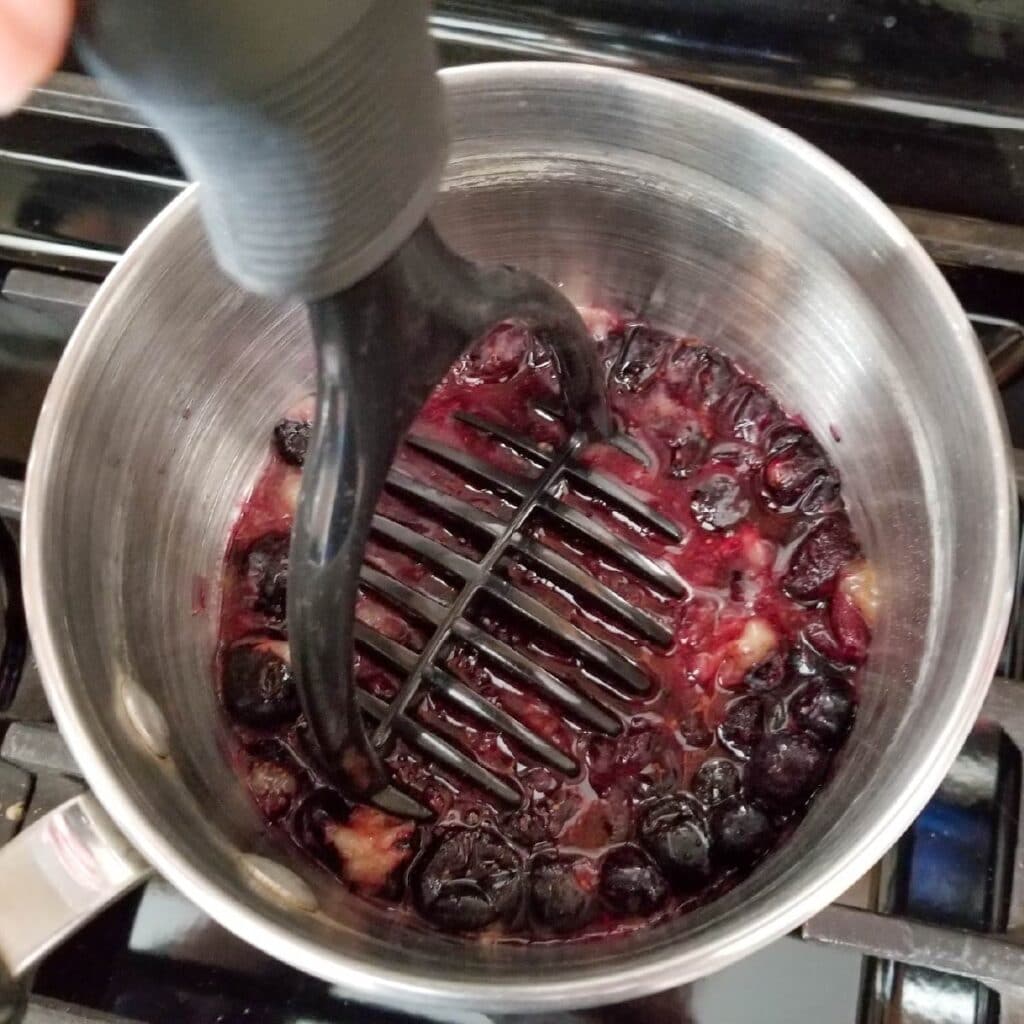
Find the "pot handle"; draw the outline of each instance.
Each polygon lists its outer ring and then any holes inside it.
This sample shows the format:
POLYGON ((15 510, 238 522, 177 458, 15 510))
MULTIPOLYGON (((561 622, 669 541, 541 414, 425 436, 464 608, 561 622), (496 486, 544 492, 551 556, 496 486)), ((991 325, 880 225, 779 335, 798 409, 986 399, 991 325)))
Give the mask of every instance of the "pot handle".
POLYGON ((126 840, 92 794, 82 794, 53 809, 0 848, 0 928, 0 1024, 17 1018, 18 982, 58 943, 152 873, 152 868, 126 840))

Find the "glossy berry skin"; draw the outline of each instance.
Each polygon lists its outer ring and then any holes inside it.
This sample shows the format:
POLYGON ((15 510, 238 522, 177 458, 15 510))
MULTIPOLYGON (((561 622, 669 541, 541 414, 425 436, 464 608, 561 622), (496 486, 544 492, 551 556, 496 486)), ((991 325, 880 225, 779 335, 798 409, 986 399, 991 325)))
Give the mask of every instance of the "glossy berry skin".
POLYGON ((517 853, 499 837, 489 832, 458 829, 442 837, 428 854, 420 869, 416 884, 416 892, 421 912, 439 927, 452 931, 475 931, 512 914, 518 906, 523 890, 523 870, 517 853))
POLYGON ((855 714, 855 702, 853 690, 845 680, 834 676, 823 675, 813 678, 795 694, 790 703, 790 711, 799 728, 812 734, 828 747, 834 747, 842 741, 852 726, 855 714))
POLYGON ((625 915, 636 916, 650 914, 661 906, 668 894, 668 885, 657 867, 650 858, 635 846, 622 846, 610 852, 605 858, 601 868, 600 889, 602 897, 616 911, 625 915))
POLYGON ((710 877, 712 868, 708 830, 702 807, 689 795, 675 795, 661 799, 647 811, 642 821, 640 831, 641 841, 663 872, 677 887, 688 888, 699 887, 710 877))
POLYGON ((764 467, 765 492, 773 503, 783 509, 798 509, 806 514, 812 515, 834 510, 839 492, 838 477, 816 440, 805 433, 775 452, 764 467))
POLYGON ((223 700, 228 713, 235 721, 254 728, 269 729, 294 721, 299 712, 299 703, 290 667, 266 646, 255 644, 242 644, 231 649, 226 655, 223 676, 223 700))
POLYGON ((691 787, 695 798, 705 807, 710 809, 738 794, 741 784, 740 771, 734 763, 724 758, 717 758, 705 762, 695 774, 691 782, 691 787))
POLYGON ((737 379, 736 371, 729 359, 722 354, 704 345, 682 344, 669 359, 665 372, 668 388, 671 394, 681 401, 708 409, 713 408, 727 395, 737 379))
POLYGON ((613 382, 628 392, 637 393, 645 390, 660 367, 667 353, 672 339, 642 323, 628 325, 625 330, 624 342, 620 357, 613 373, 613 382))
POLYGON ((834 516, 822 520, 801 542, 795 551, 782 582, 783 590, 794 599, 802 601, 818 601, 830 597, 835 588, 836 581, 841 569, 859 554, 859 546, 845 516, 834 516))
POLYGON ((773 425, 780 419, 778 408, 758 386, 748 383, 740 383, 732 389, 728 396, 720 402, 717 412, 717 418, 720 429, 730 434, 738 440, 753 444, 760 442, 773 425))
POLYGON ((793 809, 805 803, 823 780, 828 761, 824 747, 810 734, 787 730, 766 736, 754 751, 749 768, 749 787, 752 794, 772 806, 782 809, 793 809))
POLYGON ((733 528, 745 519, 750 510, 751 505, 737 480, 728 474, 718 473, 705 478, 694 490, 691 500, 691 510, 695 520, 703 529, 711 531, 724 531, 733 528))
POLYGON ((770 846, 774 837, 773 827, 766 812, 754 803, 741 799, 726 801, 714 811, 711 820, 713 854, 716 860, 730 866, 748 866, 758 859, 770 846))
POLYGON ((736 700, 730 705, 718 729, 720 741, 728 749, 741 758, 748 758, 751 752, 760 741, 764 732, 764 704, 758 697, 744 697, 736 700))
POLYGON ((584 889, 577 876, 575 859, 564 857, 544 857, 534 863, 530 875, 530 895, 529 899, 531 915, 542 925, 556 932, 568 932, 580 928, 590 920, 596 904, 593 895, 584 889))

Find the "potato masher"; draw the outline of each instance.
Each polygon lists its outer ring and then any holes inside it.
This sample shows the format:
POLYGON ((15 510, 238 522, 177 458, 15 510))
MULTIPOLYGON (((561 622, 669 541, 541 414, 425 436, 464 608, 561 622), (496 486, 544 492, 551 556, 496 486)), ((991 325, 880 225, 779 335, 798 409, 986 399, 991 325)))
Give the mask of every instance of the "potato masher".
POLYGON ((404 814, 420 809, 394 787, 364 729, 351 676, 353 618, 363 552, 374 508, 398 443, 430 392, 471 341, 500 319, 522 319, 549 343, 560 378, 567 425, 594 438, 610 435, 610 419, 597 354, 575 309, 556 289, 533 275, 506 267, 480 268, 448 249, 427 219, 445 159, 444 101, 428 30, 426 0, 296 0, 288 5, 271 0, 93 0, 82 8, 77 43, 86 63, 164 131, 189 175, 199 181, 203 218, 220 266, 243 287, 266 297, 300 299, 308 305, 319 369, 316 420, 291 547, 288 613, 292 668, 314 746, 326 770, 352 793, 404 814))

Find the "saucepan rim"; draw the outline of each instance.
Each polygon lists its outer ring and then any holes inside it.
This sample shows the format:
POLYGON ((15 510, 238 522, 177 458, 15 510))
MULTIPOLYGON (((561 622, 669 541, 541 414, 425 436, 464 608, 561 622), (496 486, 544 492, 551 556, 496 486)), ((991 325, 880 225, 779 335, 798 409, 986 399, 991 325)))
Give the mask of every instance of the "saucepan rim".
POLYGON ((470 981, 415 974, 393 963, 373 962, 323 946, 275 922, 200 871, 142 811, 103 752, 104 739, 83 728, 73 691, 74 667, 57 642, 64 610, 50 602, 46 574, 48 540, 43 527, 54 484, 50 474, 75 367, 125 275, 185 219, 196 215, 195 187, 174 200, 142 233, 101 288, 77 328, 45 399, 28 469, 23 532, 25 600, 35 654, 55 718, 87 780, 113 819, 156 869, 227 928, 283 960, 372 1001, 419 1008, 492 1008, 499 1004, 506 1011, 589 1006, 647 994, 713 972, 792 930, 841 894, 899 838, 942 779, 977 716, 996 665, 1010 611, 1016 505, 1004 425, 991 380, 966 317, 937 268, 902 223, 869 190, 828 157, 798 137, 745 110, 694 89, 629 72, 580 65, 524 62, 477 65, 443 71, 444 83, 457 91, 538 82, 555 89, 592 84, 595 89, 628 88, 641 100, 675 103, 722 119, 786 151, 793 159, 838 183, 863 212, 899 244, 902 254, 949 324, 950 337, 962 348, 970 375, 963 387, 977 405, 978 459, 991 459, 988 469, 1005 499, 990 508, 993 550, 990 589, 975 652, 952 713, 936 727, 930 758, 921 758, 905 791, 823 871, 808 879, 798 898, 766 906, 759 914, 725 927, 712 926, 699 952, 662 947, 622 958, 621 964, 602 961, 601 978, 580 971, 574 976, 470 981))

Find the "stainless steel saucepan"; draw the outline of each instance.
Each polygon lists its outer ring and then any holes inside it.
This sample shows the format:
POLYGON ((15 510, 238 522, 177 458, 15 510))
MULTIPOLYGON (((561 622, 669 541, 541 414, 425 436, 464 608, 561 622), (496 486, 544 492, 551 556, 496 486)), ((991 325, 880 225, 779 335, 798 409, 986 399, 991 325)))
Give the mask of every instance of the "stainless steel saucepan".
POLYGON ((426 1009, 579 1007, 653 992, 716 970, 795 927, 840 894, 899 837, 940 781, 976 716, 997 658, 1009 611, 1015 513, 1003 425, 990 379, 967 320, 936 269, 902 225, 867 190, 811 146, 755 116, 699 92, 639 76, 572 65, 508 64, 446 71, 453 149, 435 221, 456 249, 478 260, 519 264, 560 283, 575 302, 643 312, 654 322, 714 343, 770 385, 789 408, 801 411, 842 472, 854 522, 880 574, 884 597, 856 728, 829 784, 791 840, 732 893, 691 915, 625 938, 574 945, 489 946, 402 925, 354 898, 296 851, 272 843, 225 757, 225 732, 211 680, 221 559, 238 503, 259 474, 271 424, 312 386, 312 352, 302 314, 246 297, 219 274, 204 238, 193 190, 171 204, 123 258, 84 317, 53 380, 37 432, 28 478, 23 541, 27 609, 35 651, 58 723, 95 793, 54 812, 0 850, 0 958, 12 974, 27 970, 47 946, 154 868, 232 931, 281 958, 369 1000, 426 1009))

